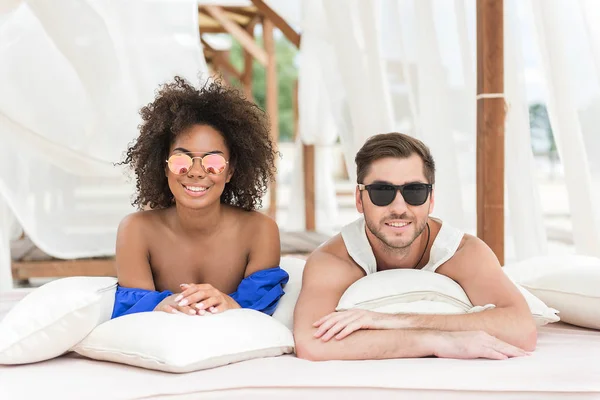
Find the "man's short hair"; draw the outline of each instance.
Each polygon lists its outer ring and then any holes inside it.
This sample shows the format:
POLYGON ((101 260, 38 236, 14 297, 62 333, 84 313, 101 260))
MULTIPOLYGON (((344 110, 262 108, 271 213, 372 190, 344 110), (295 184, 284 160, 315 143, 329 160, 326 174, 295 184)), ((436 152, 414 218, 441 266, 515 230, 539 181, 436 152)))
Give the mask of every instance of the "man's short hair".
POLYGON ((429 183, 435 184, 435 164, 429 148, 421 141, 408 135, 396 132, 388 133, 375 135, 369 138, 361 148, 356 155, 355 160, 357 168, 357 183, 364 183, 363 180, 368 173, 371 165, 376 160, 389 157, 402 158, 407 158, 416 154, 423 160, 425 177, 429 183))

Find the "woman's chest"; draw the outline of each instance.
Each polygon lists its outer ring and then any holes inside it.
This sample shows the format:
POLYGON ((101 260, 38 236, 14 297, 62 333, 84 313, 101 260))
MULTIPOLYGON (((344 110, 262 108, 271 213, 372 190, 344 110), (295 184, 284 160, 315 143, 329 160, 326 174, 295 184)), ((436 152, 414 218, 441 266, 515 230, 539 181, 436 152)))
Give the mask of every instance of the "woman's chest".
POLYGON ((153 246, 150 253, 150 262, 157 290, 170 290, 174 292, 180 292, 179 285, 183 283, 210 284, 224 293, 228 294, 234 292, 244 276, 250 249, 235 235, 223 234, 206 240, 172 240, 164 239, 153 246))

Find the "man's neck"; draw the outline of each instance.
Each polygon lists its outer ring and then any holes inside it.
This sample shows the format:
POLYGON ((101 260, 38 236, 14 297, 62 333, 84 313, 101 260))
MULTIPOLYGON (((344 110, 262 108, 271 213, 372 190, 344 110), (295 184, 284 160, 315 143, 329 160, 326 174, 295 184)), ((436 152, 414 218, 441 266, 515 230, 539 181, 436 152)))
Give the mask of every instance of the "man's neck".
POLYGON ((215 204, 203 209, 194 209, 186 208, 176 205, 175 209, 175 213, 177 220, 177 225, 186 236, 210 236, 217 232, 221 226, 220 222, 223 217, 223 208, 219 201, 215 204))
POLYGON ((427 229, 424 229, 418 237, 408 246, 404 248, 392 248, 388 246, 372 234, 369 229, 366 229, 367 236, 375 257, 377 264, 377 270, 400 269, 405 269, 420 268, 421 265, 428 260, 427 251, 424 247, 428 246, 427 239, 427 229))

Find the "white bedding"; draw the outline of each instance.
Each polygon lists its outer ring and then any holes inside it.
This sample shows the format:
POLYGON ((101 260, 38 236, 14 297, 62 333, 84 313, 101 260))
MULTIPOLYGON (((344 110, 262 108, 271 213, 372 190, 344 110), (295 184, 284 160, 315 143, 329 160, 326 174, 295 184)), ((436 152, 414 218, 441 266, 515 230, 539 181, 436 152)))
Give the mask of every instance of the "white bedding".
MULTIPOLYGON (((538 348, 532 356, 501 361, 482 360, 414 359, 370 361, 337 361, 314 363, 288 356, 253 360, 214 369, 184 374, 171 374, 104 362, 88 360, 74 354, 70 354, 42 363, 19 366, 0 366, 0 399, 27 399, 50 398, 73 399, 192 399, 281 399, 330 398, 359 399, 374 396, 379 398, 448 399, 490 398, 495 399, 563 399, 567 398, 600 399, 600 332, 559 323, 539 328, 538 348)), ((0 319, 25 294, 24 290, 0 294, 0 319)))

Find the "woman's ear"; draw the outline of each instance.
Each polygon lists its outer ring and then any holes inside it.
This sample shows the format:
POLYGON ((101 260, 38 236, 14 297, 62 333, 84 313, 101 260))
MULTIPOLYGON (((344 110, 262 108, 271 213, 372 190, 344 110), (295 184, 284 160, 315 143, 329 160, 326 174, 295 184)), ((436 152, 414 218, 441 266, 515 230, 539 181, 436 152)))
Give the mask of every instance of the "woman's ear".
POLYGON ((226 183, 229 183, 234 173, 235 168, 232 166, 231 165, 228 169, 226 181, 226 183))

